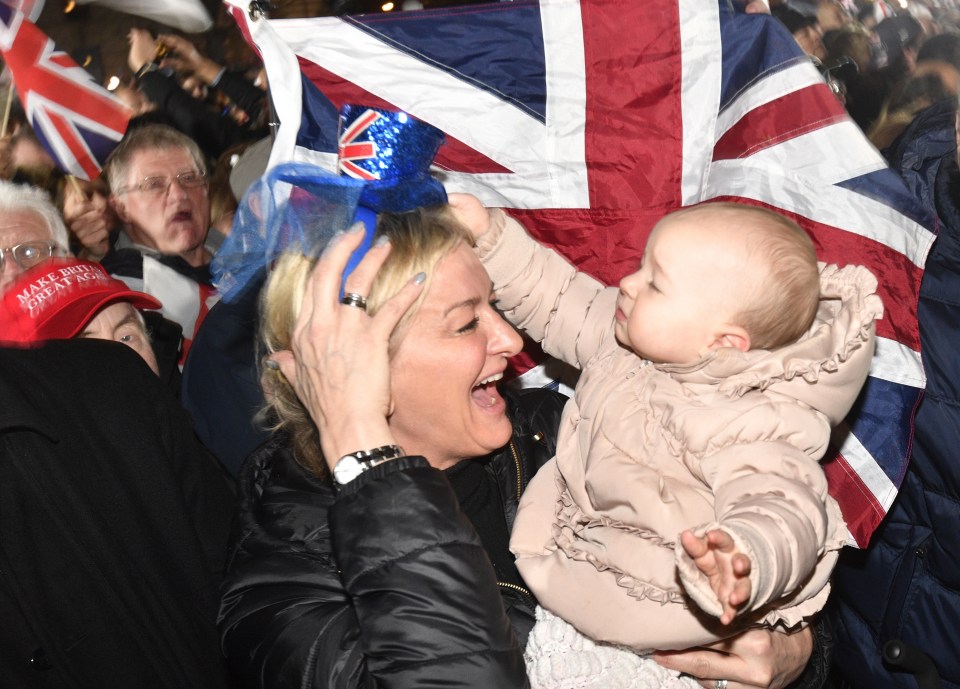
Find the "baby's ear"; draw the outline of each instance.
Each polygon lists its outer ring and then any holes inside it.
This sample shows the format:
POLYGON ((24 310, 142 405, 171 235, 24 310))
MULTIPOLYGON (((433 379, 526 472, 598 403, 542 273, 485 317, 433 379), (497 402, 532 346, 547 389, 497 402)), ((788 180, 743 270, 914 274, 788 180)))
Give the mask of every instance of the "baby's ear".
POLYGON ((750 350, 751 346, 751 339, 749 334, 743 327, 732 325, 724 325, 721 331, 716 334, 715 338, 708 348, 708 352, 722 347, 728 347, 736 349, 742 352, 746 352, 750 350))

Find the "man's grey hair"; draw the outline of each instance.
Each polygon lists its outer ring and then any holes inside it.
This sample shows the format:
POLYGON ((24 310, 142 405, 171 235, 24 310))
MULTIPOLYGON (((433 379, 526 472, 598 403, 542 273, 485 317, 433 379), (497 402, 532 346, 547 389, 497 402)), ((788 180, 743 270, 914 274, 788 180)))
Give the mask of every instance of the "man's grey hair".
POLYGON ((69 236, 61 215, 48 194, 39 188, 0 180, 0 216, 5 216, 11 213, 21 211, 32 211, 42 218, 50 233, 52 239, 65 251, 69 251, 69 236))
POLYGON ((207 173, 206 158, 195 141, 179 131, 166 125, 149 124, 137 127, 128 131, 119 144, 110 155, 104 170, 112 193, 119 194, 126 184, 129 165, 134 154, 143 150, 167 151, 181 149, 188 151, 200 172, 207 173))

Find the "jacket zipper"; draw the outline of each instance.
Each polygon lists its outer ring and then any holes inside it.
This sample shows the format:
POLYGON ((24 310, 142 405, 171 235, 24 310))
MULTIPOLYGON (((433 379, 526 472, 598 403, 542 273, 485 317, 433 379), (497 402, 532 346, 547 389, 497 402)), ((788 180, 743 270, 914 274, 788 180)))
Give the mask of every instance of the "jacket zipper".
POLYGON ((522 486, 521 479, 522 479, 519 455, 512 438, 509 445, 516 467, 517 485, 517 499, 519 503, 522 491, 522 486))
POLYGON ((534 601, 532 594, 526 589, 520 586, 510 583, 497 581, 498 586, 516 591, 522 594, 526 597, 532 602, 534 601))
MULTIPOLYGON (((520 500, 522 489, 522 481, 521 468, 519 454, 512 438, 509 445, 512 456, 515 463, 517 479, 517 499, 520 500)), ((513 590, 518 592, 529 598, 532 602, 534 599, 531 593, 526 589, 520 586, 510 583, 497 581, 498 586, 513 590)))

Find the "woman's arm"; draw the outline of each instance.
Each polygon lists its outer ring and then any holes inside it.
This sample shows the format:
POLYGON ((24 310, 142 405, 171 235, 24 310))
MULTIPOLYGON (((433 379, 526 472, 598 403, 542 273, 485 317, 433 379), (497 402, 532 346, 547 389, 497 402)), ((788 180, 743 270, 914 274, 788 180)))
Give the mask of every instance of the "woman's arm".
POLYGON ((476 686, 525 687, 525 674, 521 651, 505 616, 491 567, 472 527, 460 512, 446 478, 419 458, 404 458, 373 468, 335 496, 331 485, 307 475, 285 451, 262 464, 256 460, 244 467, 244 503, 238 523, 240 528, 223 593, 220 621, 224 652, 235 675, 247 688, 266 689, 314 687, 411 689, 424 686, 472 687, 476 686))
POLYGON ((523 654, 503 607, 494 571, 473 527, 462 513, 446 478, 437 469, 423 466, 392 472, 362 484, 354 493, 339 497, 330 514, 335 557, 358 622, 367 672, 375 678, 377 687, 494 687, 517 688, 527 685, 523 654))
POLYGON ((828 678, 833 641, 827 620, 822 614, 812 625, 794 633, 757 629, 718 643, 708 648, 683 651, 654 653, 654 658, 662 666, 695 676, 705 689, 714 689, 718 680, 727 679, 727 689, 821 689, 828 678))
MULTIPOLYGON (((422 291, 423 278, 417 275, 372 317, 363 309, 341 304, 339 298, 341 277, 349 257, 363 239, 363 227, 358 223, 349 230, 332 238, 321 255, 307 283, 292 338, 292 350, 274 353, 267 365, 277 366, 309 413, 318 430, 322 452, 331 474, 340 458, 349 453, 396 444, 387 420, 391 410, 390 371, 388 348, 390 336, 400 319, 422 291)), ((391 249, 388 243, 378 243, 371 248, 344 285, 344 293, 367 295, 376 274, 391 249)))

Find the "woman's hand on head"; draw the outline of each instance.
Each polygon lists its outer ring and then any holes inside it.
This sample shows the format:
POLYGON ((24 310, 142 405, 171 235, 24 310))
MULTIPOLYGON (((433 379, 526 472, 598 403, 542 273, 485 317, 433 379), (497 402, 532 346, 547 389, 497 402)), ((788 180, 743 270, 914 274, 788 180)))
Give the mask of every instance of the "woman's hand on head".
MULTIPOLYGON (((342 274, 350 255, 360 244, 364 234, 355 228, 334 238, 319 259, 306 285, 302 305, 292 336, 292 351, 276 352, 271 358, 294 389, 318 428, 323 453, 331 469, 340 457, 348 453, 394 443, 387 421, 390 411, 390 372, 388 350, 390 336, 397 324, 422 291, 422 276, 413 276, 400 292, 382 305, 374 317, 360 307, 342 304, 339 295, 342 274)), ((367 297, 377 272, 389 253, 389 243, 377 242, 346 280, 345 292, 367 297)))
POLYGON ((707 647, 674 652, 656 652, 653 658, 662 666, 691 675, 706 689, 714 689, 718 680, 727 679, 727 689, 782 689, 798 678, 807 666, 813 650, 813 635, 810 627, 792 633, 786 633, 764 629, 751 630, 707 647))
POLYGON ((478 239, 490 229, 491 222, 489 210, 481 204, 478 198, 470 194, 452 193, 448 195, 448 201, 456 219, 470 231, 474 239, 478 239))

